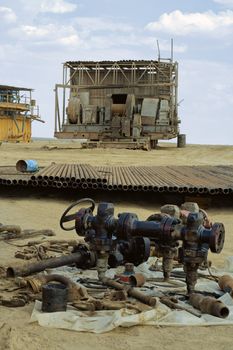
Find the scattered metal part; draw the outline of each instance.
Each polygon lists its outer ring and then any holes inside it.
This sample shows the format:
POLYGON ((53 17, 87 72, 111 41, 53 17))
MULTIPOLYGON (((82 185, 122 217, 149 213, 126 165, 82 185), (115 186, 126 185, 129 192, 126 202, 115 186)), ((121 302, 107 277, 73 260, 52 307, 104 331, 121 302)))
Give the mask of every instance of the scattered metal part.
POLYGON ((15 298, 7 299, 1 299, 0 304, 7 307, 22 307, 26 305, 26 301, 22 298, 21 298, 13 297, 15 298))
POLYGON ((226 318, 229 314, 229 310, 227 306, 219 300, 214 299, 216 298, 210 297, 206 297, 198 293, 192 293, 189 298, 189 303, 190 301, 191 305, 198 309, 203 313, 211 314, 211 315, 222 318, 226 318))
POLYGON ((45 312, 51 312, 66 311, 67 306, 68 290, 67 286, 63 284, 59 283, 50 283, 42 286, 42 311, 45 312))
POLYGON ((201 317, 201 314, 195 311, 196 310, 192 310, 187 306, 181 305, 179 304, 177 299, 173 297, 162 296, 164 297, 160 297, 160 302, 164 304, 170 308, 173 309, 183 310, 188 312, 192 314, 197 317, 201 317))
POLYGON ((218 282, 220 289, 231 294, 232 297, 233 295, 233 280, 232 276, 228 275, 225 275, 221 276, 218 280, 218 282))
POLYGON ((72 303, 72 305, 76 308, 81 311, 90 311, 92 312, 98 310, 119 310, 123 308, 133 309, 137 312, 143 312, 141 311, 152 309, 148 306, 144 305, 143 306, 139 304, 135 304, 128 301, 120 301, 102 300, 104 301, 93 299, 89 299, 91 300, 72 303))
POLYGON ((95 265, 95 257, 92 253, 87 250, 83 249, 84 250, 80 249, 79 251, 66 256, 56 257, 30 264, 23 265, 22 267, 16 266, 14 266, 8 267, 6 273, 8 278, 9 277, 26 276, 39 272, 43 271, 48 268, 53 268, 67 265, 74 264, 82 266, 83 263, 87 263, 87 261, 91 261, 91 264, 95 265))
MULTIPOLYGON (((54 231, 49 229, 41 230, 21 230, 19 227, 20 226, 15 226, 9 225, 9 230, 10 229, 12 228, 12 231, 8 231, 6 230, 2 231, 1 235, 0 240, 8 240, 15 239, 13 240, 21 239, 25 239, 30 238, 36 236, 42 235, 47 236, 55 236, 55 235, 54 231)), ((7 227, 8 225, 2 225, 3 229, 7 227)))
POLYGON ((124 290, 112 290, 108 295, 108 299, 112 301, 122 301, 127 299, 127 292, 124 290))
POLYGON ((21 234, 21 230, 22 231, 20 226, 16 225, 8 225, 0 224, 0 233, 4 233, 5 232, 10 233, 21 234))
POLYGON ((46 252, 48 249, 41 245, 42 246, 31 246, 26 248, 22 251, 18 251, 15 253, 15 257, 18 258, 26 260, 34 259, 38 260, 38 261, 47 259, 51 257, 46 252))
POLYGON ((141 273, 136 273, 129 276, 129 282, 132 287, 141 287, 143 286, 145 282, 145 278, 143 274, 141 273))
POLYGON ((105 285, 109 286, 118 290, 125 290, 129 296, 130 296, 141 301, 141 302, 146 304, 150 306, 155 306, 157 301, 156 298, 146 295, 140 291, 130 286, 124 285, 120 283, 109 278, 104 277, 102 280, 102 281, 105 285))
POLYGON ((31 287, 32 291, 35 293, 39 293, 41 290, 44 284, 46 284, 50 282, 58 282, 67 286, 68 290, 68 301, 72 301, 79 300, 82 298, 86 298, 89 296, 88 295, 84 288, 82 288, 79 286, 74 282, 68 278, 62 275, 56 274, 50 274, 48 275, 39 275, 25 278, 26 284, 31 287))

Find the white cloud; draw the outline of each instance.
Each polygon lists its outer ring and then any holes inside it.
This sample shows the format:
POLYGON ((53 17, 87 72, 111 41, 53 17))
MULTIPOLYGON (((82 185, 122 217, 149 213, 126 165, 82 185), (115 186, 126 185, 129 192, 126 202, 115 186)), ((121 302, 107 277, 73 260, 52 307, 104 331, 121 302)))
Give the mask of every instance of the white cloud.
POLYGON ((16 21, 17 17, 13 10, 11 8, 5 7, 0 7, 0 20, 2 20, 8 23, 11 23, 16 21))
POLYGON ((214 0, 214 2, 222 5, 227 7, 231 7, 229 8, 233 7, 233 0, 214 0))
POLYGON ((27 41, 30 43, 36 44, 38 41, 41 45, 44 42, 49 42, 53 43, 56 41, 64 44, 68 37, 76 35, 76 32, 72 25, 61 25, 57 24, 49 23, 50 24, 34 26, 36 25, 22 25, 11 30, 10 35, 17 38, 21 41, 27 41))
POLYGON ((184 13, 179 10, 177 10, 170 13, 165 13, 159 17, 158 21, 152 22, 146 25, 146 29, 153 31, 160 31, 168 33, 175 35, 179 35, 183 36, 195 33, 204 33, 218 35, 233 31, 233 11, 228 10, 223 12, 215 13, 213 11, 209 11, 201 13, 198 12, 194 13, 184 13))
POLYGON ((72 35, 65 36, 61 38, 60 37, 57 41, 57 43, 59 43, 65 46, 69 46, 76 47, 80 45, 81 45, 82 41, 78 35, 76 34, 70 34, 72 35))
POLYGON ((36 38, 41 38, 45 37, 50 34, 54 32, 54 27, 53 25, 37 26, 27 25, 23 25, 16 29, 17 34, 21 34, 26 36, 26 37, 35 39, 36 38))
POLYGON ((40 12, 47 12, 60 14, 72 12, 76 10, 77 6, 76 4, 68 2, 64 0, 43 0, 41 3, 40 8, 40 12))
POLYGON ((128 24, 110 20, 105 18, 91 17, 77 17, 75 22, 79 27, 82 30, 87 32, 92 31, 114 31, 129 32, 133 31, 133 27, 129 25, 128 24))

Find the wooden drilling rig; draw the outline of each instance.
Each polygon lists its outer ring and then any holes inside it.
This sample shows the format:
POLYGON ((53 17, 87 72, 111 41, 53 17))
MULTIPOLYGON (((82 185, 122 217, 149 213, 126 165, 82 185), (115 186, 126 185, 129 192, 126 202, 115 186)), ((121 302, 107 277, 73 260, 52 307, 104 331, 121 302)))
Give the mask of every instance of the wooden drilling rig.
POLYGON ((168 140, 179 136, 179 125, 177 96, 178 80, 178 63, 170 59, 159 59, 156 60, 89 61, 71 61, 63 63, 63 83, 55 85, 55 131, 54 136, 58 138, 87 139, 83 146, 88 147, 144 148, 149 149, 156 147, 158 140, 168 140))

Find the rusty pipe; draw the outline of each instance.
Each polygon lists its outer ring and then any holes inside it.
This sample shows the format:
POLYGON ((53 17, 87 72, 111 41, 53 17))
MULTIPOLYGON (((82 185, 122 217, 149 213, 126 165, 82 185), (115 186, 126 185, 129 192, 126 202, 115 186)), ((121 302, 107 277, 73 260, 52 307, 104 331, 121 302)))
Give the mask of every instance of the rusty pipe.
POLYGON ((162 186, 158 188, 158 192, 160 192, 160 193, 164 192, 164 187, 162 186))
POLYGON ((132 287, 140 287, 144 285, 145 283, 145 278, 143 274, 141 273, 136 273, 134 274, 129 276, 129 282, 132 287))
POLYGON ((30 286, 34 293, 38 293, 42 290, 42 286, 48 283, 53 281, 62 283, 63 284, 68 287, 68 301, 72 302, 80 299, 80 295, 82 291, 73 281, 66 277, 62 275, 56 274, 53 274, 49 275, 40 275, 28 277, 25 279, 28 285, 30 286))
POLYGON ((219 193, 218 189, 213 188, 209 190, 209 193, 212 195, 218 194, 219 193))
POLYGON ((88 188, 88 184, 86 182, 82 182, 81 186, 83 189, 87 189, 88 188))
POLYGON ((76 182, 72 182, 71 187, 74 188, 78 188, 79 186, 80 185, 76 182))
POLYGON ((141 302, 150 306, 155 306, 157 301, 155 297, 153 297, 146 295, 140 291, 139 291, 134 288, 130 286, 124 285, 109 278, 105 277, 104 277, 100 280, 106 285, 114 288, 118 290, 125 290, 129 296, 133 297, 136 299, 140 300, 141 302))
POLYGON ((229 314, 229 310, 227 306, 219 300, 216 299, 212 297, 206 297, 202 295, 197 293, 194 293, 190 295, 189 300, 192 306, 198 309, 203 313, 209 314, 220 318, 226 318, 229 314))
POLYGON ((197 187, 188 187, 188 193, 196 193, 198 191, 197 187))
POLYGON ((91 188, 94 189, 98 189, 98 184, 96 183, 92 183, 91 188))
POLYGON ((58 257, 56 257, 40 261, 35 263, 27 264, 24 265, 20 267, 21 266, 12 266, 8 267, 6 273, 7 277, 26 276, 39 272, 46 270, 44 269, 53 268, 73 264, 78 264, 82 263, 85 258, 86 255, 80 252, 76 252, 69 255, 58 257))
POLYGON ((44 176, 46 176, 46 175, 51 173, 56 166, 57 168, 57 165, 53 163, 48 166, 40 170, 38 174, 32 175, 31 178, 33 180, 43 180, 44 176))

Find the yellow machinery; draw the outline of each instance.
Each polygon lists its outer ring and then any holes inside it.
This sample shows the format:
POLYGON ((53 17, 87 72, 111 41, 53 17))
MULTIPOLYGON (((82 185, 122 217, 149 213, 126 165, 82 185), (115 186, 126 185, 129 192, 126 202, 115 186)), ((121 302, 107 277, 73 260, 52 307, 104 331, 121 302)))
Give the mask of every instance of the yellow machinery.
POLYGON ((36 101, 32 99, 32 89, 17 87, 12 86, 0 85, 0 141, 21 142, 30 142, 31 138, 31 124, 33 120, 42 121, 39 116, 39 108, 36 104, 36 101))

